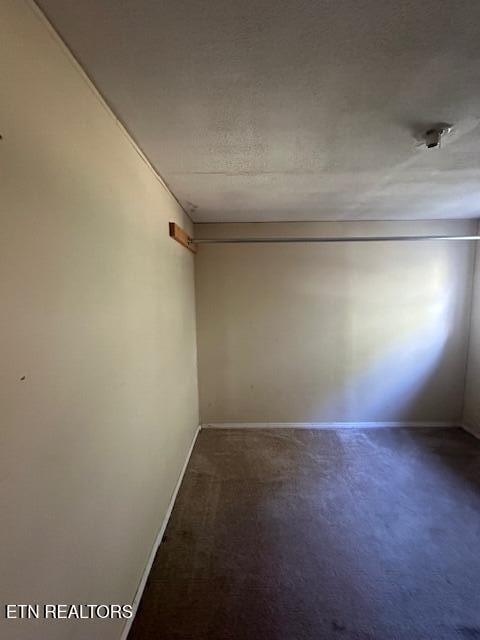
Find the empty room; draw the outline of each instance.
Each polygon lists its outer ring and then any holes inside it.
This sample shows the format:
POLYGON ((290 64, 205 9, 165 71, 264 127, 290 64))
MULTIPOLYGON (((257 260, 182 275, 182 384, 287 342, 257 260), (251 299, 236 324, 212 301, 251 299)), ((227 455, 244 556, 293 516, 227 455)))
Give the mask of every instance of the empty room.
POLYGON ((473 640, 480 637, 480 5, 472 0, 317 0, 209 0, 0 0, 0 640, 473 640))

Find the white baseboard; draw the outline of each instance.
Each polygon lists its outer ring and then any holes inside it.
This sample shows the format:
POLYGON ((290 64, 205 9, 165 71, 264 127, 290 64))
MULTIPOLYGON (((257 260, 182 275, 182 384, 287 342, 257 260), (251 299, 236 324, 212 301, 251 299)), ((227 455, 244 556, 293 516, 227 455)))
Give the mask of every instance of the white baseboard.
POLYGON ((198 435, 202 427, 199 425, 196 431, 189 449, 187 453, 185 461, 172 495, 167 511, 159 531, 157 535, 146 566, 132 603, 133 615, 126 623, 121 635, 120 640, 127 640, 128 635, 132 626, 141 599, 144 591, 149 574, 151 569, 159 546, 161 542, 166 528, 180 487, 198 435))
POLYGON ((243 423, 208 423, 202 424, 202 429, 243 429, 247 428, 262 429, 282 428, 295 429, 338 429, 371 428, 406 427, 457 427, 461 425, 451 422, 422 421, 424 422, 407 421, 387 422, 383 421, 371 422, 363 422, 290 422, 278 423, 269 422, 261 423, 257 422, 243 423))
POLYGON ((480 433, 478 430, 474 430, 473 428, 466 424, 461 424, 460 426, 466 431, 473 436, 478 439, 480 439, 480 433))

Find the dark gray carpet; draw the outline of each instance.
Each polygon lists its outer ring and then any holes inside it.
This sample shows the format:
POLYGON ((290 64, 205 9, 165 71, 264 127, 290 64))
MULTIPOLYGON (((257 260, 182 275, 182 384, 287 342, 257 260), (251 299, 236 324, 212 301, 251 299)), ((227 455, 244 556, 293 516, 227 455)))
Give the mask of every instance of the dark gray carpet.
POLYGON ((480 638, 480 442, 460 429, 394 429, 322 431, 314 430, 203 430, 200 434, 162 544, 153 567, 129 640, 444 640, 480 638))

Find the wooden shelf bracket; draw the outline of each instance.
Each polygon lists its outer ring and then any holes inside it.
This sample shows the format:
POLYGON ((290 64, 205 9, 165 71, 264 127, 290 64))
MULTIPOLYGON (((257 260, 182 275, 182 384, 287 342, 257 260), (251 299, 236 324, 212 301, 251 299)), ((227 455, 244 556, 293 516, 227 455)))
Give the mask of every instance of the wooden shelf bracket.
POLYGON ((197 251, 197 247, 191 237, 178 225, 174 222, 169 222, 169 233, 170 237, 177 241, 183 246, 188 249, 195 254, 197 251))

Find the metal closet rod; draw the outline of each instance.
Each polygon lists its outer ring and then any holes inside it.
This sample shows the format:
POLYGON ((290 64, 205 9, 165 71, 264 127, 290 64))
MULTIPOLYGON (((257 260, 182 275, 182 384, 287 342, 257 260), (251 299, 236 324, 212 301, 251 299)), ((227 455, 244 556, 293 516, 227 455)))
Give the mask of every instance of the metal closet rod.
POLYGON ((272 243, 329 243, 352 242, 381 242, 404 241, 475 241, 480 240, 480 235, 470 236, 446 235, 412 235, 408 236, 367 236, 341 237, 277 237, 223 238, 212 238, 192 239, 188 242, 192 244, 238 244, 261 243, 265 244, 272 243))

